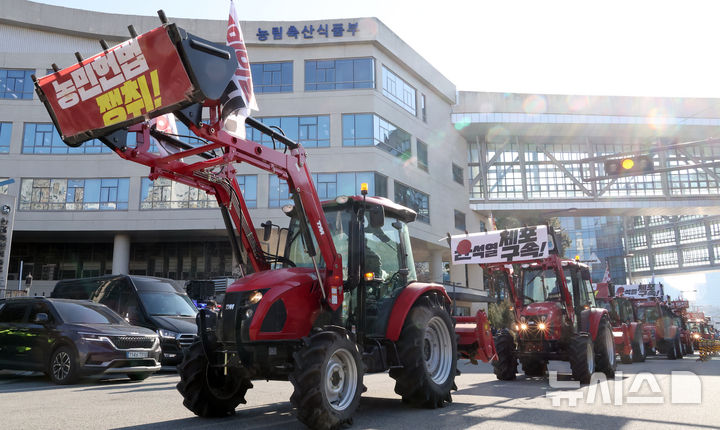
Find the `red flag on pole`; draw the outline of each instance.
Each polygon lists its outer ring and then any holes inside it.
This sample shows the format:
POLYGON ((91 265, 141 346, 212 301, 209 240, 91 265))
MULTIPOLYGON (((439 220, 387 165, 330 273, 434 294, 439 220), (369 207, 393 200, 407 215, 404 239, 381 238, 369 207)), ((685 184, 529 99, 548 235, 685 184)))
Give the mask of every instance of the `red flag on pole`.
POLYGON ((252 110, 259 110, 254 95, 249 58, 233 1, 231 0, 227 32, 227 41, 226 45, 234 48, 239 66, 221 99, 221 116, 224 130, 230 134, 240 138, 245 138, 245 120, 250 114, 252 110))

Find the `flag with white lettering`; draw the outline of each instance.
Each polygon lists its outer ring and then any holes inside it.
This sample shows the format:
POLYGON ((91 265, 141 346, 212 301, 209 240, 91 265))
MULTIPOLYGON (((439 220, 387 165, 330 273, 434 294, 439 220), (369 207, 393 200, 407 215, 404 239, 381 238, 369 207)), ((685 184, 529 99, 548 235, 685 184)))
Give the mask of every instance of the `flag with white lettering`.
POLYGON ((241 138, 245 138, 245 120, 250 114, 252 110, 259 110, 254 95, 249 59, 233 1, 231 0, 227 32, 227 40, 226 45, 235 49, 238 66, 232 79, 221 98, 221 118, 223 122, 223 129, 231 135, 241 138))

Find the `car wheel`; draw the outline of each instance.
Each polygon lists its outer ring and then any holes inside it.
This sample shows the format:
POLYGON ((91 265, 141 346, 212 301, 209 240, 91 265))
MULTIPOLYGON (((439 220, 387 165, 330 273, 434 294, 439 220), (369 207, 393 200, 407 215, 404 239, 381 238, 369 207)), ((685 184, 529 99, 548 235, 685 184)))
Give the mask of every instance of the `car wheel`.
POLYGON ((142 372, 138 373, 131 373, 127 375, 131 381, 142 381, 148 378, 152 373, 153 372, 142 372))
POLYGON ((68 346, 61 346, 52 353, 49 366, 49 375, 52 381, 57 384, 64 385, 75 383, 78 377, 77 361, 74 350, 68 346))

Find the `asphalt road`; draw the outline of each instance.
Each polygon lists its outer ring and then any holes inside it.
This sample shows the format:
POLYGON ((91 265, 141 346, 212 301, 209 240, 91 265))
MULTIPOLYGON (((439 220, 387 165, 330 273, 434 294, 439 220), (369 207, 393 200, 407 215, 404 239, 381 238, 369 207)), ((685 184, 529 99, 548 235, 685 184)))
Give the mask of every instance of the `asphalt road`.
MULTIPOLYGON (((520 373, 516 381, 497 381, 487 363, 474 366, 462 360, 458 365, 463 374, 456 378, 458 389, 453 395, 453 403, 443 409, 429 410, 414 409, 405 405, 393 391, 394 383, 386 374, 370 375, 364 379, 368 390, 364 392, 352 429, 443 429, 488 428, 499 429, 542 428, 602 429, 720 428, 720 358, 700 363, 695 355, 672 361, 654 357, 643 363, 617 366, 623 377, 582 388, 552 388, 550 377, 526 378, 520 373), (566 399, 554 405, 556 395, 577 398, 575 406, 566 399), (587 397, 595 391, 594 403, 587 397)), ((294 417, 289 400, 292 390, 290 382, 256 381, 247 396, 248 404, 239 406, 235 416, 222 419, 200 419, 183 407, 181 397, 174 387, 180 378, 173 372, 161 372, 139 383, 124 379, 106 380, 86 379, 74 386, 55 386, 43 374, 0 371, 0 429, 139 429, 146 430, 169 429, 304 429, 294 417)), ((558 371, 558 383, 571 383, 567 363, 551 362, 550 369, 558 371)))

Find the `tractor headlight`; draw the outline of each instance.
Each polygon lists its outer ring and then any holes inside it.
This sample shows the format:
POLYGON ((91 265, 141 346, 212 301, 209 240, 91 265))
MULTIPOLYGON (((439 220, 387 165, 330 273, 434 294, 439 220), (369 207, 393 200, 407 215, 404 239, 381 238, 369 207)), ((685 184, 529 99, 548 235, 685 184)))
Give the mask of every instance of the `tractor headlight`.
POLYGON ((538 329, 541 331, 547 330, 545 329, 547 328, 545 323, 544 322, 540 322, 538 325, 538 329))
POLYGON ((697 333, 695 333, 692 335, 694 339, 699 339, 700 337, 701 336, 697 333))
POLYGON ((523 331, 527 330, 528 327, 526 323, 521 323, 520 326, 520 330, 523 331))
POLYGON ((253 305, 257 304, 262 299, 263 295, 262 291, 257 290, 253 292, 252 292, 248 298, 248 304, 253 305))

